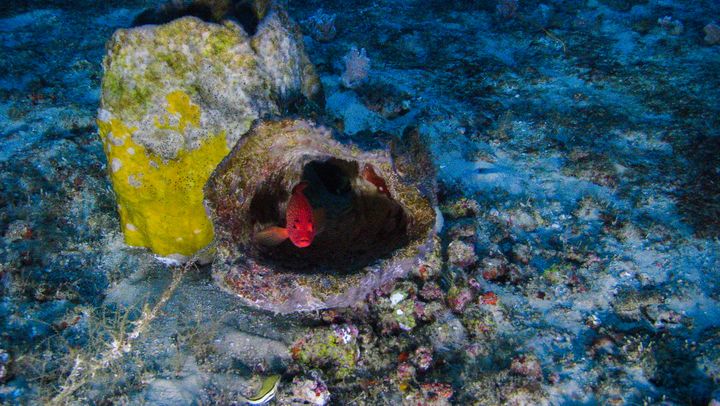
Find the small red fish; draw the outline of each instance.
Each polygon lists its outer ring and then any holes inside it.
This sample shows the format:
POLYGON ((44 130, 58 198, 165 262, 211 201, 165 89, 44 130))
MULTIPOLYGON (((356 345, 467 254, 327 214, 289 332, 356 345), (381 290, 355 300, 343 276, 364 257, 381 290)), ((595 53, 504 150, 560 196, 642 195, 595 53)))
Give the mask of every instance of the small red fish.
POLYGON ((370 164, 365 164, 361 174, 364 179, 369 182, 376 186, 378 192, 386 195, 389 199, 393 199, 392 198, 386 184, 385 180, 381 177, 377 175, 372 165, 370 164))
POLYGON ((272 246, 278 245, 289 238, 294 245, 300 248, 304 248, 310 246, 315 236, 319 231, 316 226, 321 219, 321 212, 313 213, 313 209, 306 197, 304 196, 303 191, 308 185, 308 182, 304 181, 296 185, 293 189, 286 210, 286 228, 272 226, 255 234, 255 241, 263 245, 272 246))

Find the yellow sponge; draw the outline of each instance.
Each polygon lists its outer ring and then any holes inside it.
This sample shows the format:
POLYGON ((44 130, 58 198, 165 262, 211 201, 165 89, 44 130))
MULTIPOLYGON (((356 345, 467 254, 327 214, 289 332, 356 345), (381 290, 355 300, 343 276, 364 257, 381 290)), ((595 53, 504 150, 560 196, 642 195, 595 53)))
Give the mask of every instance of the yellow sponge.
MULTIPOLYGON (((161 256, 179 255, 190 256, 213 240, 213 228, 203 206, 203 186, 217 165, 229 152, 224 131, 203 139, 197 149, 180 151, 175 159, 165 161, 133 141, 132 135, 138 129, 126 126, 120 119, 112 118, 107 121, 98 120, 100 134, 108 161, 110 175, 117 199, 121 223, 127 245, 147 247, 161 256)), ((176 91, 167 95, 167 117, 158 119, 155 124, 159 128, 184 133, 188 127, 199 127, 201 112, 199 106, 193 104, 186 92, 176 91)))

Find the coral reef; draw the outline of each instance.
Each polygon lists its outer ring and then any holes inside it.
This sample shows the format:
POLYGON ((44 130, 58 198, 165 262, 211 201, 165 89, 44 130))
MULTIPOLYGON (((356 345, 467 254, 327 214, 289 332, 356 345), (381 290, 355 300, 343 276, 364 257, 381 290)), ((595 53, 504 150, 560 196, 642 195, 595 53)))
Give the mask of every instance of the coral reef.
POLYGON ((511 374, 506 371, 495 374, 487 374, 477 381, 472 383, 466 390, 469 395, 469 399, 481 399, 488 404, 518 405, 547 405, 551 404, 546 393, 543 389, 540 383, 533 379, 529 380, 523 377, 511 374))
POLYGON ((535 379, 542 380, 543 375, 540 363, 537 357, 532 354, 527 354, 525 355, 520 355, 514 358, 511 363, 510 370, 514 373, 523 376, 535 379))
MULTIPOLYGON (((241 404, 247 396, 274 396, 277 404, 419 405, 476 404, 631 404, 716 405, 720 399, 720 209, 719 54, 712 38, 717 12, 714 1, 641 0, 533 1, 323 1, 282 3, 248 0, 183 0, 146 11, 149 1, 0 1, 0 404, 241 404), (127 191, 144 181, 126 172, 133 164, 120 154, 129 148, 178 171, 165 179, 196 182, 181 189, 159 179, 144 179, 159 191, 186 193, 219 241, 214 265, 190 261, 183 268, 157 260, 151 251, 127 246, 113 185, 113 168, 125 178, 127 191), (325 211, 326 223, 310 247, 299 250, 289 242, 267 247, 252 238, 261 230, 285 226, 290 191, 301 181, 308 181, 307 200, 325 211), (373 59, 367 77, 353 88, 343 85, 344 56, 353 46, 373 59), (288 76, 270 68, 258 51, 274 46, 288 76), (108 73, 131 72, 103 85, 103 57, 117 54, 108 73), (181 177, 180 159, 203 167, 192 177, 181 177), (305 85, 302 65, 306 56, 318 73, 305 85), (101 109, 99 126, 97 106, 106 96, 119 110, 101 109), (320 84, 328 97, 325 110, 319 93, 302 90, 320 84), (204 67, 182 82, 186 64, 204 67), (174 26, 163 41, 142 42, 174 26), (289 17, 303 22, 303 38, 289 17), (201 53, 223 58, 211 64, 201 53), (247 105, 246 95, 262 105, 247 105)), ((199 240, 185 239, 188 252, 212 237, 203 231, 199 240)), ((180 213, 160 225, 170 227, 196 215, 180 213)), ((167 240, 169 256, 182 244, 167 240)))

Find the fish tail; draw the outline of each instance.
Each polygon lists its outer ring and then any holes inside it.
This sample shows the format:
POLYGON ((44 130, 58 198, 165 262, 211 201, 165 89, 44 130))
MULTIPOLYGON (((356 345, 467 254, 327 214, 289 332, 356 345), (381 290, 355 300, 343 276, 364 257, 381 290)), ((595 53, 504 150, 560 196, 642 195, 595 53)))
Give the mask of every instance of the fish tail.
POLYGON ((276 246, 280 244, 288 238, 288 232, 286 228, 274 226, 265 229, 259 232, 255 233, 253 239, 255 243, 266 246, 276 246))

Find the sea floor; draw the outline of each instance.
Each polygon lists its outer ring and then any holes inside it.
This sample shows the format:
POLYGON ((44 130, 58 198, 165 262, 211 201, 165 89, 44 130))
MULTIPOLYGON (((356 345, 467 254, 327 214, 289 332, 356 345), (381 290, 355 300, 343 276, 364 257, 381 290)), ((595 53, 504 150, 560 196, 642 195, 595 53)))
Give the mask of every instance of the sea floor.
POLYGON ((358 309, 285 316, 250 309, 215 285, 207 266, 184 269, 163 264, 145 250, 124 245, 96 123, 105 42, 117 28, 128 26, 152 1, 9 1, 0 6, 0 403, 153 404, 231 404, 256 392, 265 376, 283 374, 274 403, 324 402, 335 404, 719 404, 720 392, 720 46, 707 43, 703 27, 720 18, 717 1, 625 0, 543 1, 471 1, 289 1, 290 14, 304 30, 306 48, 321 77, 326 97, 326 118, 355 140, 370 142, 379 132, 398 134, 412 124, 427 138, 437 171, 444 222, 442 236, 445 265, 436 281, 412 277, 375 294, 358 309), (345 56, 353 46, 365 49, 371 68, 365 83, 350 90, 341 84, 345 56), (312 16, 335 15, 336 36, 330 39, 316 32, 312 16))

